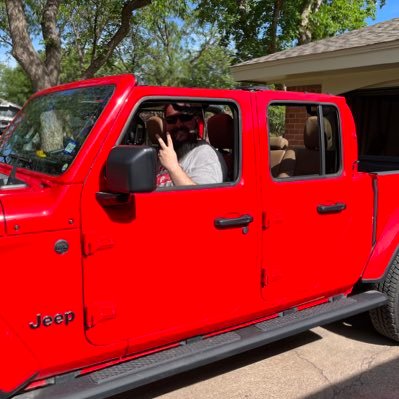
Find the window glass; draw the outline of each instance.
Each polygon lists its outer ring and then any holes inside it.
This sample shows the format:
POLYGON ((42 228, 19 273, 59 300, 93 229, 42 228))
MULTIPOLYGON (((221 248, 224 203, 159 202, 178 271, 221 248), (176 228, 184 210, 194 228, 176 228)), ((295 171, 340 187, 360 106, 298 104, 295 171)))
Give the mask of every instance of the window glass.
POLYGON ((26 106, 4 134, 0 137, 0 159, 6 163, 49 174, 58 175, 65 171, 72 163, 95 123, 113 93, 114 86, 106 85, 60 91, 37 97, 28 102, 26 106))
MULTIPOLYGON (((122 144, 155 146, 159 152, 162 143, 168 146, 166 131, 170 134, 179 165, 187 176, 196 184, 205 185, 234 181, 238 174, 238 112, 234 104, 222 103, 212 103, 208 101, 194 101, 179 99, 179 102, 163 101, 158 100, 144 102, 133 116, 127 127, 122 140, 122 144), (161 144, 157 137, 161 137, 161 144)), ((185 185, 179 183, 159 159, 157 182, 157 187, 171 187, 185 185)))
POLYGON ((0 106, 0 118, 3 118, 12 119, 18 111, 18 109, 13 107, 4 106, 0 106))
POLYGON ((341 165, 341 158, 340 131, 338 113, 336 108, 332 106, 322 106, 324 126, 325 138, 326 142, 325 145, 326 153, 325 157, 326 167, 326 174, 335 174, 339 172, 341 165))
POLYGON ((340 166, 340 149, 338 115, 335 107, 315 104, 271 104, 268 109, 268 119, 270 166, 271 173, 274 178, 286 178, 293 177, 332 174, 338 173, 340 166))

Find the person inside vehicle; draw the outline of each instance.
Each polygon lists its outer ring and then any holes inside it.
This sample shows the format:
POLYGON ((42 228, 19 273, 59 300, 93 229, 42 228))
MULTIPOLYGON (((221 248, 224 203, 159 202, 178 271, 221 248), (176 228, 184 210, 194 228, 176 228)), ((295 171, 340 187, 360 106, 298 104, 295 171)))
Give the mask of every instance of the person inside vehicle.
POLYGON ((223 182, 224 171, 225 165, 222 165, 221 161, 217 154, 215 149, 204 140, 199 140, 199 129, 201 124, 203 124, 203 118, 192 109, 189 104, 169 104, 165 106, 164 114, 166 125, 166 140, 162 139, 160 135, 156 135, 160 147, 158 155, 161 169, 157 177, 157 186, 179 186, 205 184, 213 184, 223 182))

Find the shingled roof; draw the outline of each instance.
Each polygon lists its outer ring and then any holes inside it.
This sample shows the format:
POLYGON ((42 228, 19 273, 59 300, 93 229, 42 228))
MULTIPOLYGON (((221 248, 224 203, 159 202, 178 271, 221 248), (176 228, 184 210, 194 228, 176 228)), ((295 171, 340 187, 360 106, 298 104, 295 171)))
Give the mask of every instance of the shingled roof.
POLYGON ((344 50, 359 48, 363 48, 384 43, 399 41, 399 17, 391 20, 346 33, 333 37, 313 42, 285 50, 272 54, 266 56, 253 59, 234 65, 236 67, 272 61, 286 60, 290 58, 297 57, 331 53, 344 50))

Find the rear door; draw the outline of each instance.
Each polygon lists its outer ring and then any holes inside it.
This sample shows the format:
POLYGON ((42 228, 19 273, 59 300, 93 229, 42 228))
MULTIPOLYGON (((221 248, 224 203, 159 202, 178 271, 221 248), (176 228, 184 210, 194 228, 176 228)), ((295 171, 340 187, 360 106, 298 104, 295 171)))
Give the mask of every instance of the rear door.
POLYGON ((270 94, 259 95, 258 106, 260 130, 264 132, 260 148, 263 159, 264 176, 262 205, 264 213, 265 225, 262 248, 265 279, 263 294, 269 305, 276 308, 285 308, 346 290, 355 283, 361 271, 353 263, 353 239, 351 233, 358 210, 354 207, 351 163, 344 160, 343 149, 347 144, 348 158, 352 155, 349 141, 343 144, 339 108, 333 103, 328 103, 325 98, 314 95, 304 101, 296 94, 292 94, 292 101, 287 101, 287 93, 281 93, 280 99, 270 100, 270 94), (274 137, 286 138, 280 148, 273 147, 274 137))
MULTIPOLYGON (((152 193, 131 195, 131 203, 117 207, 104 207, 94 200, 96 192, 100 190, 101 173, 104 160, 100 160, 89 175, 83 192, 82 223, 86 252, 84 263, 84 298, 87 316, 86 336, 93 344, 102 345, 120 340, 127 340, 130 351, 138 350, 221 328, 229 322, 241 320, 259 296, 260 266, 259 256, 260 214, 254 171, 255 158, 251 119, 244 118, 241 110, 250 108, 250 93, 221 92, 226 96, 220 99, 220 92, 192 90, 188 98, 185 91, 137 87, 127 105, 125 127, 132 125, 141 105, 156 103, 197 101, 230 107, 234 120, 234 145, 235 169, 232 181, 215 185, 173 188, 161 188, 152 193), (249 214, 254 220, 245 228, 236 226, 221 228, 215 226, 215 220, 238 218, 249 214), (246 159, 245 167, 242 166, 242 159, 246 159)), ((106 152, 121 139, 120 132, 111 134, 112 140, 104 146, 106 152)))

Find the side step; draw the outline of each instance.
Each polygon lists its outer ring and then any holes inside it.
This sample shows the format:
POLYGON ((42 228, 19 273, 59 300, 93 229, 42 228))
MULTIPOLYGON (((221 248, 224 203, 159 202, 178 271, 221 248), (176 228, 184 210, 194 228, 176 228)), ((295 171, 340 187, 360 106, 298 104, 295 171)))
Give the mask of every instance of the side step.
POLYGON ((73 374, 56 377, 54 385, 18 395, 17 399, 71 399, 106 398, 131 389, 232 356, 307 330, 313 327, 333 322, 382 305, 388 300, 385 295, 376 291, 369 291, 349 297, 339 297, 327 303, 300 311, 287 312, 276 318, 230 332, 207 338, 189 341, 177 347, 149 355, 97 371, 77 378, 73 374))

